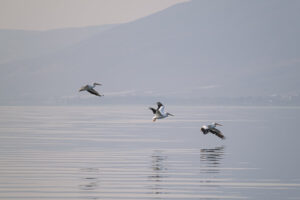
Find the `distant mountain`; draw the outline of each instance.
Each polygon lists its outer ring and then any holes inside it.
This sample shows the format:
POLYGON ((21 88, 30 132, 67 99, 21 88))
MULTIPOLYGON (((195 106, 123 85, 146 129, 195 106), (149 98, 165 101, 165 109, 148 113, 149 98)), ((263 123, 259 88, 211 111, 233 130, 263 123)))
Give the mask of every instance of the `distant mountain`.
MULTIPOLYGON (((74 101, 80 103, 86 101, 85 97, 94 98, 77 92, 81 85, 95 81, 103 83, 103 87, 97 88, 106 95, 99 101, 112 102, 125 101, 124 98, 133 102, 145 99, 154 102, 158 99, 168 99, 191 102, 200 101, 204 99, 223 99, 227 101, 231 99, 253 99, 278 96, 298 96, 300 92, 300 82, 299 78, 300 70, 300 22, 300 2, 296 0, 285 1, 281 0, 266 1, 254 0, 241 1, 237 0, 218 1, 202 0, 196 0, 176 5, 162 11, 127 24, 122 24, 96 34, 76 44, 72 44, 49 54, 30 59, 11 62, 0 65, 0 103, 13 102, 19 103, 26 102, 40 103, 45 102, 57 103, 62 101, 70 102, 74 101)), ((222 104, 222 100, 215 103, 222 104)))
POLYGON ((58 50, 77 43, 90 37, 96 34, 109 29, 117 25, 102 25, 104 26, 99 26, 80 28, 74 28, 58 29, 47 31, 34 31, 14 30, 10 30, 0 29, 0 63, 5 63, 10 62, 15 60, 19 60, 27 58, 35 58, 39 56, 48 54, 54 52, 58 50))

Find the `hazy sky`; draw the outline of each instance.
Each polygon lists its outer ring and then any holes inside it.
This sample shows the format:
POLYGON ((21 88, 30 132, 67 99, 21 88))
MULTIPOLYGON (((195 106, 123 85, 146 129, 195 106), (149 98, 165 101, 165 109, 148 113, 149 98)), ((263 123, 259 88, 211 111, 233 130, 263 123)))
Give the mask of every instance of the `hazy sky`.
POLYGON ((43 30, 70 27, 78 27, 96 25, 119 23, 128 22, 161 10, 178 3, 189 1, 187 0, 0 0, 0 29, 15 29, 38 30, 43 30))

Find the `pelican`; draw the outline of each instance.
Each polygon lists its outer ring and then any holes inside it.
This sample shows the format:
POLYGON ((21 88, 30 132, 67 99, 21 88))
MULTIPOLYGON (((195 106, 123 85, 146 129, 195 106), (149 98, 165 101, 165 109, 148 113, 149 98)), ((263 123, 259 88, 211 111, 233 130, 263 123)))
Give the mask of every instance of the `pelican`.
POLYGON ((84 91, 86 91, 97 96, 103 96, 105 95, 101 95, 94 89, 96 85, 102 85, 99 83, 93 83, 93 86, 89 85, 86 85, 82 87, 81 88, 79 91, 79 92, 84 91))
POLYGON ((154 123, 156 120, 157 119, 161 119, 165 118, 169 116, 175 116, 167 112, 164 112, 164 106, 161 102, 157 102, 157 107, 158 105, 157 109, 155 109, 151 107, 149 107, 150 111, 151 109, 154 115, 154 118, 153 116, 152 120, 154 123))
POLYGON ((213 134, 214 134, 220 138, 223 139, 225 139, 225 136, 221 133, 222 132, 215 127, 218 126, 223 126, 220 124, 215 122, 209 125, 205 125, 201 127, 201 132, 202 130, 203 134, 206 134, 210 132, 213 134))

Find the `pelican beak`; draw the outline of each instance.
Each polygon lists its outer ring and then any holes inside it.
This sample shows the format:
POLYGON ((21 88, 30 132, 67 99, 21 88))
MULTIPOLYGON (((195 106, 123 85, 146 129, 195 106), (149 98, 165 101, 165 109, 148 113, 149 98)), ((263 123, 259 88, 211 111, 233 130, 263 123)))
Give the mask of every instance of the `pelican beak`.
POLYGON ((222 124, 216 123, 216 125, 222 126, 222 124))
POLYGON ((175 115, 168 113, 168 115, 173 116, 175 115))
POLYGON ((82 87, 79 91, 80 92, 84 90, 82 87))

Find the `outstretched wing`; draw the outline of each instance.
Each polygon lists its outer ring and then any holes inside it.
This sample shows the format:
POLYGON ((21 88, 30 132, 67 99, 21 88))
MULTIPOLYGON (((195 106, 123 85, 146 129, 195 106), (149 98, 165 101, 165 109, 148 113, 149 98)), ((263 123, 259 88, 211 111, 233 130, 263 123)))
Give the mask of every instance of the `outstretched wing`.
POLYGON ((157 106, 158 106, 157 110, 161 109, 159 108, 163 106, 164 105, 160 102, 157 102, 157 106))
POLYGON ((151 111, 152 109, 153 114, 156 114, 156 110, 154 108, 150 107, 149 108, 151 111))
POLYGON ((202 126, 200 130, 204 133, 202 134, 207 134, 208 132, 208 130, 206 126, 202 126))
POLYGON ((89 85, 84 85, 86 86, 82 86, 79 90, 79 92, 82 91, 87 90, 88 86, 89 85))
POLYGON ((225 139, 225 136, 221 133, 222 132, 217 129, 215 128, 210 128, 210 132, 216 135, 217 136, 222 139, 225 139))
POLYGON ((90 88, 89 87, 88 92, 97 96, 101 96, 97 91, 92 88, 90 88))
POLYGON ((164 105, 162 103, 158 102, 157 103, 158 106, 157 111, 162 115, 164 115, 164 105))

